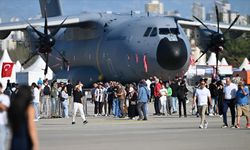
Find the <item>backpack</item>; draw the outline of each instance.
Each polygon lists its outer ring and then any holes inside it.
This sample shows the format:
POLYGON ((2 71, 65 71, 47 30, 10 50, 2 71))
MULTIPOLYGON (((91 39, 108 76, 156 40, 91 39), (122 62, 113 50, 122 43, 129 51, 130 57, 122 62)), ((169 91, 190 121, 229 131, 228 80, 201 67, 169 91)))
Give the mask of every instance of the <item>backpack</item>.
POLYGON ((50 95, 51 91, 50 93, 50 87, 47 85, 46 85, 43 90, 43 94, 46 95, 50 95))

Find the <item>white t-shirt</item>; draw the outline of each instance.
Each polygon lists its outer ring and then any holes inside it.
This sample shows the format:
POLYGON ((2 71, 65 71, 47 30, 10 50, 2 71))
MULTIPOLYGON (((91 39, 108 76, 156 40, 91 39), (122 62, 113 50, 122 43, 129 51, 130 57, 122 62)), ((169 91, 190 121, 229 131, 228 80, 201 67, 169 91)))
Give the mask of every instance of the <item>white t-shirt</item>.
POLYGON ((202 89, 200 88, 196 89, 195 95, 198 99, 198 106, 200 106, 207 105, 208 101, 208 97, 212 96, 211 95, 209 90, 205 87, 202 89))
POLYGON ((231 85, 225 85, 223 91, 223 92, 225 95, 225 99, 229 99, 228 100, 232 99, 236 97, 236 93, 238 89, 239 88, 235 85, 237 84, 231 83, 229 84, 231 85))
POLYGON ((34 103, 39 103, 40 95, 40 90, 39 89, 35 87, 33 90, 34 99, 33 100, 34 103))
MULTIPOLYGON (((11 106, 10 105, 10 100, 8 96, 4 94, 0 94, 0 103, 6 106, 7 107, 11 106)), ((7 120, 7 112, 5 111, 1 112, 0 113, 0 125, 6 125, 8 121, 7 120)))

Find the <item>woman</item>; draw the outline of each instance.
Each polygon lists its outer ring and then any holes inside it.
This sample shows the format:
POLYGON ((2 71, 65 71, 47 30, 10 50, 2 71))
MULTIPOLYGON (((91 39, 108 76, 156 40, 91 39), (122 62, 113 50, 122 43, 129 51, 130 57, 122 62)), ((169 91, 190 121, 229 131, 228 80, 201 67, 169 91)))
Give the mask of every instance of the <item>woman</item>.
POLYGON ((65 118, 69 118, 68 113, 68 97, 67 90, 66 86, 63 86, 61 92, 61 96, 62 110, 63 112, 62 117, 65 118))
POLYGON ((129 103, 128 112, 128 116, 130 119, 134 119, 135 116, 138 116, 137 107, 137 93, 132 85, 129 87, 129 92, 128 97, 129 103))
POLYGON ((85 117, 85 115, 83 111, 83 107, 82 100, 83 94, 81 90, 82 89, 82 85, 80 84, 81 85, 76 85, 75 90, 74 88, 73 95, 74 99, 72 100, 74 100, 74 104, 73 109, 74 109, 73 113, 72 124, 75 124, 75 119, 77 111, 79 110, 80 112, 81 117, 83 121, 83 124, 87 124, 88 122, 85 117))
POLYGON ((167 112, 167 107, 166 109, 167 103, 166 105, 168 93, 167 89, 166 89, 164 84, 162 84, 160 91, 161 98, 160 96, 161 109, 162 115, 166 116, 165 115, 165 112, 167 112))
POLYGON ((19 87, 19 88, 11 99, 11 103, 10 107, 8 111, 8 115, 10 126, 12 130, 12 133, 11 150, 37 150, 39 149, 38 142, 38 138, 36 129, 35 124, 33 120, 35 116, 35 114, 34 109, 32 104, 33 98, 33 94, 30 86, 23 85, 19 87))

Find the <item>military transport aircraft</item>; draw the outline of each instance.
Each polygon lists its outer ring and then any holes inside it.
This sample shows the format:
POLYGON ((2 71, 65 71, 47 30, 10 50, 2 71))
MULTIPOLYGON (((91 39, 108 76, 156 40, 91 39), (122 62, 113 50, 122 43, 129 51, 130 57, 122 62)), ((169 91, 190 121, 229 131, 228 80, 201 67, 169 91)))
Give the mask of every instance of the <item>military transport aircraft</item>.
POLYGON ((218 10, 216 6, 217 20, 217 25, 213 24, 206 24, 197 18, 198 22, 193 21, 177 17, 157 16, 140 16, 115 14, 97 13, 84 13, 74 16, 62 16, 60 4, 60 0, 40 0, 40 5, 43 19, 0 24, 0 39, 4 39, 9 35, 11 31, 21 30, 26 33, 26 38, 33 52, 31 56, 25 63, 31 58, 36 55, 42 55, 46 62, 45 72, 45 76, 49 65, 55 73, 57 78, 66 78, 74 80, 72 81, 80 80, 85 83, 89 83, 101 80, 117 80, 126 82, 133 81, 138 81, 143 78, 147 78, 155 75, 160 77, 164 80, 168 80, 177 75, 183 75, 187 70, 190 64, 190 56, 191 52, 190 43, 186 35, 183 30, 183 27, 187 28, 191 28, 198 31, 197 38, 203 47, 205 53, 209 51, 215 51, 218 59, 219 53, 224 46, 225 41, 223 32, 224 33, 231 31, 243 32, 250 31, 250 28, 233 26, 238 17, 233 21, 231 25, 219 25, 218 10))

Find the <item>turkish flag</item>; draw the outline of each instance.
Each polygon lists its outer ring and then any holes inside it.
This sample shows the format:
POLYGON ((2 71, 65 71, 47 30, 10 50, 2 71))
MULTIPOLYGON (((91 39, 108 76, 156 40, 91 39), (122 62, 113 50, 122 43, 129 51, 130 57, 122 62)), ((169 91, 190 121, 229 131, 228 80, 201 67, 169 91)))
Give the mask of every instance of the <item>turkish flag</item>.
POLYGON ((2 75, 1 73, 2 77, 2 78, 7 77, 11 77, 12 71, 14 64, 15 63, 8 63, 4 62, 2 66, 2 75))

